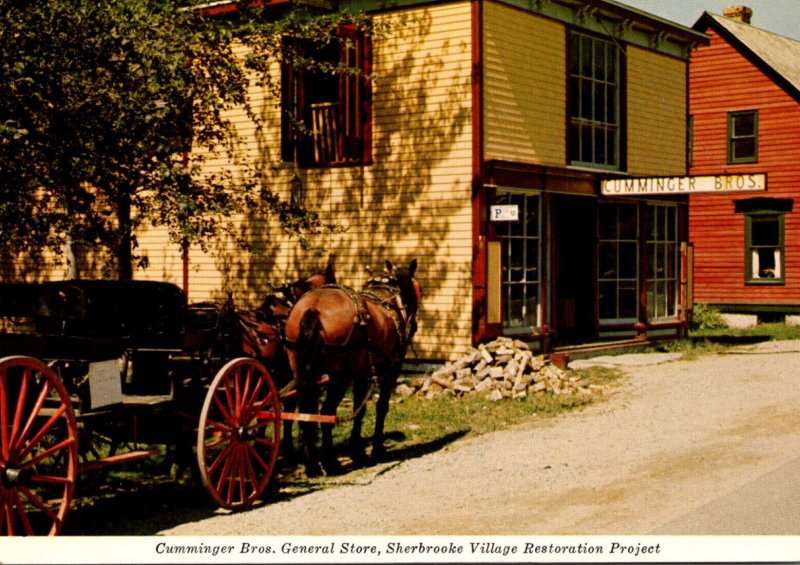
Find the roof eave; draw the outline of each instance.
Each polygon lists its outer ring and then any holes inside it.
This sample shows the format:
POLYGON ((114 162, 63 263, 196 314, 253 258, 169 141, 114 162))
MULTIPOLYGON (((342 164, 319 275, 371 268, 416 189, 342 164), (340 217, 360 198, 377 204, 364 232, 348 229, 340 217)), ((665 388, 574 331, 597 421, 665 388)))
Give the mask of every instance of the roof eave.
POLYGON ((732 32, 724 26, 719 23, 709 12, 704 12, 693 25, 693 29, 707 29, 710 27, 721 37, 732 46, 749 61, 763 72, 777 85, 787 92, 796 102, 800 103, 800 90, 790 81, 749 47, 732 32))

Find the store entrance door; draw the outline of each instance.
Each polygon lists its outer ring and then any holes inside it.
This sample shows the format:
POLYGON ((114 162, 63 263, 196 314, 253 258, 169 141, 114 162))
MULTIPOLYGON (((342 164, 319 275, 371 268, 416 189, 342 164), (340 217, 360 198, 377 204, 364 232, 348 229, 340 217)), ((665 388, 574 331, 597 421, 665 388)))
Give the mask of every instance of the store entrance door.
POLYGON ((590 341, 597 337, 596 322, 596 269, 597 207, 594 197, 557 195, 552 198, 553 260, 553 287, 552 322, 555 332, 555 340, 560 345, 590 341))

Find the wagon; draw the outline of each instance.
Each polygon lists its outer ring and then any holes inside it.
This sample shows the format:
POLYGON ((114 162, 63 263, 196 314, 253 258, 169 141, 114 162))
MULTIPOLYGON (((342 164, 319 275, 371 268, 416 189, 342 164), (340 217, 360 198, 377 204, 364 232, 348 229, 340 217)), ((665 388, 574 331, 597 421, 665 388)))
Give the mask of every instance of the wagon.
POLYGON ((164 282, 87 280, 13 284, 0 284, 0 533, 10 535, 56 534, 61 530, 79 477, 83 474, 153 456, 161 452, 140 446, 167 446, 176 463, 196 464, 200 479, 214 502, 225 509, 247 508, 261 497, 275 469, 283 420, 306 419, 326 422, 325 417, 281 411, 283 398, 294 394, 289 385, 280 393, 266 364, 270 344, 280 348, 278 330, 268 325, 256 329, 256 348, 265 348, 260 355, 242 346, 241 321, 230 300, 221 306, 210 304, 188 304, 181 288, 164 282))

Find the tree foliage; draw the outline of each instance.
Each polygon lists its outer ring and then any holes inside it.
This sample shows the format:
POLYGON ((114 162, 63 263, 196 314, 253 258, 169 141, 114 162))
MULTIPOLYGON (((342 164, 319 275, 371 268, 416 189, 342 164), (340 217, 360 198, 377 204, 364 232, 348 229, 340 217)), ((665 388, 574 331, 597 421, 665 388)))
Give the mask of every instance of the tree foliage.
POLYGON ((273 9, 251 9, 242 3, 236 17, 210 18, 187 2, 171 0, 0 0, 0 237, 9 247, 61 250, 71 243, 106 247, 118 258, 120 277, 130 278, 136 229, 141 225, 165 226, 175 244, 203 246, 228 228, 227 218, 253 204, 254 197, 270 206, 290 231, 309 233, 324 228, 315 214, 282 201, 262 180, 254 163, 236 162, 237 133, 224 112, 233 107, 245 108, 257 122, 248 95, 252 76, 266 89, 278 89, 279 77, 274 76, 277 61, 297 65, 314 64, 286 52, 281 38, 287 34, 313 37, 319 41, 335 41, 332 30, 343 21, 364 20, 353 15, 294 9, 279 14, 273 9), (201 160, 221 157, 236 166, 212 173, 201 160), (246 57, 237 56, 236 45, 246 45, 246 57))

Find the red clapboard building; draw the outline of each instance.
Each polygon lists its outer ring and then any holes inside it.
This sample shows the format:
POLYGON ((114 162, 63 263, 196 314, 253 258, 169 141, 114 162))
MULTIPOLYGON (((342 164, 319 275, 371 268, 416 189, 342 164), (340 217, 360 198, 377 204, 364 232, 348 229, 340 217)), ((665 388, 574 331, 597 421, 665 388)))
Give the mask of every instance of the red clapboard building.
POLYGON ((691 176, 724 175, 731 185, 716 192, 691 194, 689 208, 689 239, 694 243, 694 301, 714 306, 724 313, 746 315, 752 320, 780 319, 800 313, 800 42, 753 26, 750 22, 753 12, 746 5, 725 9, 724 16, 704 12, 693 28, 710 36, 710 44, 701 47, 693 54, 690 65, 690 172, 691 176))

